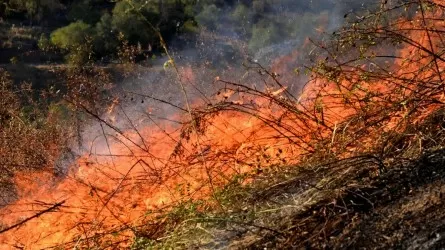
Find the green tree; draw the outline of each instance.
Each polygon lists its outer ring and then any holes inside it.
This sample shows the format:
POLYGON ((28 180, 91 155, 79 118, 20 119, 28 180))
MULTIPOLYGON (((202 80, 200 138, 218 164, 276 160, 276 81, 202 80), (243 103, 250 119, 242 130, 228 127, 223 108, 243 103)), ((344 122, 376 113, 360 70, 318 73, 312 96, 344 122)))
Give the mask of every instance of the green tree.
POLYGON ((61 49, 66 49, 68 50, 79 45, 84 44, 87 38, 92 35, 92 30, 91 26, 87 24, 82 21, 79 21, 72 23, 67 26, 60 28, 51 33, 50 39, 52 43, 61 49))
POLYGON ((76 2, 72 4, 68 13, 68 20, 73 21, 82 21, 91 25, 99 21, 99 20, 101 16, 101 10, 93 6, 92 0, 84 0, 82 1, 76 2))
POLYGON ((201 25, 210 29, 214 29, 217 28, 220 15, 220 10, 216 5, 212 4, 204 7, 202 11, 196 16, 196 19, 199 25, 201 25))
POLYGON ((266 8, 266 2, 263 0, 254 0, 252 3, 252 7, 254 12, 258 14, 260 14, 264 13, 264 12, 266 8))
POLYGON ((62 4, 57 0, 8 0, 10 1, 1 2, 5 9, 6 14, 13 12, 18 13, 24 13, 30 21, 40 21, 45 17, 49 16, 57 10, 61 8, 62 4))
POLYGON ((119 32, 121 32, 124 36, 130 43, 135 44, 138 42, 144 43, 148 43, 154 40, 154 36, 153 32, 147 23, 145 22, 144 17, 149 19, 149 12, 146 6, 136 3, 131 5, 125 1, 121 1, 116 4, 112 12, 112 27, 119 32))
POLYGON ((269 22, 265 20, 263 20, 256 24, 255 24, 252 30, 252 36, 250 40, 248 45, 249 49, 251 52, 256 51, 261 48, 272 44, 275 42, 279 41, 281 36, 280 37, 279 31, 276 25, 276 24, 269 22))
POLYGON ((99 22, 97 22, 95 26, 94 45, 94 51, 100 55, 104 55, 108 53, 114 53, 118 45, 117 32, 113 29, 112 20, 112 16, 108 13, 104 13, 99 22))
MULTIPOLYGON (((161 6, 160 4, 158 10, 159 16, 159 20, 157 20, 158 26, 159 29, 165 40, 169 40, 180 30, 184 23, 188 21, 192 21, 192 16, 189 16, 186 12, 186 5, 180 1, 165 1, 161 6)), ((161 3, 164 0, 160 0, 161 3)))
POLYGON ((91 26, 81 21, 78 21, 66 26, 58 29, 53 32, 50 37, 51 43, 60 49, 68 52, 67 59, 69 63, 74 65, 78 65, 82 64, 91 59, 92 51, 92 40, 93 30, 91 26))
POLYGON ((50 50, 51 48, 51 43, 46 34, 42 33, 38 41, 38 46, 41 51, 45 51, 45 52, 50 50))
POLYGON ((245 23, 252 18, 252 14, 247 6, 241 3, 242 4, 238 4, 232 13, 232 17, 234 20, 235 21, 241 24, 241 23, 245 23))

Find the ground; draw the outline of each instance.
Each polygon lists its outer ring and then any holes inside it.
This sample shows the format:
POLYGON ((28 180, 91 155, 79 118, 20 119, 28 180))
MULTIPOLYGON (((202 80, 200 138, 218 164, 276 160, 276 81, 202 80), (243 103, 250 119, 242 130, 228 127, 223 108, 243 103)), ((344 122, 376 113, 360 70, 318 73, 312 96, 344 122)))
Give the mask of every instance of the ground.
POLYGON ((174 245, 189 249, 378 249, 443 249, 445 244, 445 150, 440 148, 425 152, 420 156, 410 159, 399 159, 381 168, 382 163, 369 156, 357 157, 321 164, 308 164, 302 167, 290 178, 281 182, 277 181, 268 185, 245 187, 230 199, 239 201, 223 215, 208 214, 197 219, 198 223, 192 223, 174 236, 174 245))
POLYGON ((432 152, 428 152, 417 159, 396 162, 381 173, 375 171, 374 163, 365 158, 343 160, 332 165, 320 166, 301 172, 301 176, 255 193, 248 202, 260 212, 268 216, 258 215, 247 228, 243 225, 227 227, 223 230, 213 230, 215 241, 199 246, 200 248, 259 249, 319 249, 323 248, 334 249, 443 249, 445 245, 445 178, 445 150, 441 149, 432 152), (259 227, 258 224, 267 225, 268 229, 259 227))

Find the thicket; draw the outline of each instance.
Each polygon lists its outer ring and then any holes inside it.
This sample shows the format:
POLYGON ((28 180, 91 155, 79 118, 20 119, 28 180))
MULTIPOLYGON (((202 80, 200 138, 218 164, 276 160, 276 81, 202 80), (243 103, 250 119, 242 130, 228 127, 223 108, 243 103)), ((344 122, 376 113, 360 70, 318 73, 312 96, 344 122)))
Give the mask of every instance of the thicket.
POLYGON ((0 199, 0 205, 3 206, 17 198, 13 178, 18 173, 30 173, 42 171, 47 171, 57 176, 63 175, 59 165, 59 161, 68 150, 68 144, 71 137, 71 128, 61 119, 64 115, 58 105, 47 102, 39 101, 39 98, 44 97, 45 93, 38 94, 32 89, 30 84, 24 83, 18 86, 14 85, 6 70, 0 69, 0 114, 0 189, 2 190, 0 199))
MULTIPOLYGON (((266 46, 288 39, 294 39, 301 33, 309 34, 314 32, 306 28, 310 24, 316 22, 323 26, 326 21, 326 14, 321 14, 335 9, 342 10, 346 8, 349 10, 362 8, 361 3, 356 2, 319 0, 307 2, 258 0, 254 1, 216 1, 172 0, 144 1, 140 0, 133 1, 124 0, 113 2, 101 0, 64 1, 2 0, 0 11, 5 20, 28 22, 35 25, 48 26, 52 29, 51 37, 55 38, 53 45, 67 55, 68 61, 80 64, 105 58, 106 63, 116 58, 123 37, 130 45, 138 47, 141 59, 147 59, 154 53, 163 53, 156 32, 160 32, 167 44, 174 38, 196 39, 197 32, 202 30, 220 33, 232 32, 246 41, 249 52, 253 53, 266 46), (74 45, 68 42, 72 39, 76 41, 74 45), (228 27, 234 27, 232 31, 227 30, 228 27), (287 18, 282 18, 281 13, 285 14, 287 18), (59 26, 66 23, 64 27, 59 26)), ((54 41, 46 34, 41 36, 39 44, 45 44, 46 40, 54 41)), ((46 50, 49 46, 42 46, 41 49, 46 50)))
POLYGON ((104 112, 103 106, 108 104, 104 93, 111 87, 112 78, 109 73, 101 69, 89 68, 84 68, 73 71, 69 69, 58 71, 54 79, 47 85, 43 85, 39 82, 33 83, 25 81, 15 82, 6 69, 0 68, 0 75, 0 188, 2 192, 0 198, 0 206, 4 206, 19 198, 16 188, 17 181, 29 184, 35 182, 34 174, 47 173, 57 180, 65 178, 68 170, 65 165, 73 160, 74 152, 81 142, 80 134, 84 126, 88 123, 88 119, 84 113, 85 108, 99 112, 104 112), (19 181, 16 176, 21 176, 19 181))

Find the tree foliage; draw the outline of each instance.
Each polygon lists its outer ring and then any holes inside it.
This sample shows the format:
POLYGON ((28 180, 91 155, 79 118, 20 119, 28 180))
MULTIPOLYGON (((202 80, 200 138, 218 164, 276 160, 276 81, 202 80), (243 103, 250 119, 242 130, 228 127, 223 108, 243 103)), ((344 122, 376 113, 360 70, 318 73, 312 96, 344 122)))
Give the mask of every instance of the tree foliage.
POLYGON ((76 65, 80 65, 84 63, 91 58, 92 50, 92 38, 93 31, 91 26, 81 21, 77 21, 65 27, 55 30, 51 35, 51 42, 60 49, 64 50, 68 52, 67 59, 70 64, 76 65))
POLYGON ((101 9, 94 6, 94 3, 98 1, 90 0, 81 0, 83 1, 74 2, 71 4, 70 9, 67 14, 67 17, 69 21, 75 22, 80 20, 91 25, 92 25, 99 21, 99 20, 101 16, 101 9))
POLYGON ((94 45, 94 50, 100 55, 104 55, 108 53, 112 53, 115 49, 117 47, 118 43, 116 36, 116 32, 113 28, 112 20, 112 16, 106 12, 102 16, 99 22, 97 22, 95 26, 94 45))
POLYGON ((338 11, 350 12, 363 7, 362 3, 370 0, 355 1, 347 0, 336 1, 326 0, 303 1, 283 0, 226 1, 218 0, 199 1, 195 0, 156 0, 152 1, 134 0, 120 0, 116 1, 98 0, 82 0, 78 1, 66 0, 1 0, 0 12, 9 18, 21 20, 21 15, 37 24, 42 24, 50 22, 52 27, 58 27, 53 33, 54 39, 50 39, 56 47, 61 48, 69 53, 76 45, 85 43, 85 33, 91 40, 90 45, 94 59, 99 59, 103 57, 115 57, 121 44, 118 37, 121 33, 129 45, 140 46, 142 50, 147 50, 152 47, 154 51, 162 51, 158 37, 158 30, 167 43, 182 33, 188 33, 188 39, 193 39, 201 30, 214 31, 218 33, 234 35, 247 45, 251 53, 255 53, 258 49, 278 43, 284 40, 294 39, 300 35, 309 36, 317 31, 313 30, 314 23, 327 27, 329 20, 334 20, 329 14, 338 11))
POLYGON ((88 37, 92 35, 92 31, 91 26, 87 24, 82 21, 77 21, 65 27, 55 30, 51 35, 51 42, 55 45, 62 49, 66 49, 68 50, 74 47, 84 44, 88 37))
POLYGON ((2 0, 0 3, 3 7, 0 7, 0 14, 6 15, 20 14, 24 14, 29 20, 34 21, 39 21, 46 17, 44 16, 50 15, 62 7, 61 3, 57 0, 2 0))
POLYGON ((252 51, 256 51, 261 48, 265 46, 269 45, 279 40, 280 39, 280 35, 276 25, 272 23, 266 21, 262 21, 254 25, 251 38, 249 42, 249 50, 252 51))

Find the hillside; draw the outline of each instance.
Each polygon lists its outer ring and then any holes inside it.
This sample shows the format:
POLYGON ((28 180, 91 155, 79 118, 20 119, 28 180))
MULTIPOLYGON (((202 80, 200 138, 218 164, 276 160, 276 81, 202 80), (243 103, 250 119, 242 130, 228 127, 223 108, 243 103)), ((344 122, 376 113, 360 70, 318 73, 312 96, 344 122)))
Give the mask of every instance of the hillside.
POLYGON ((440 249, 445 247, 445 226, 444 209, 445 177, 444 126, 445 116, 444 57, 445 7, 440 0, 370 1, 357 6, 348 1, 314 1, 310 3, 289 1, 168 1, 120 1, 106 4, 102 1, 61 2, 55 7, 42 0, 36 9, 20 9, 20 2, 7 2, 5 6, 14 8, 2 25, 12 32, 12 22, 25 17, 35 28, 17 30, 23 44, 11 39, 0 52, 13 55, 0 71, 0 249, 289 249, 440 249), (36 53, 60 60, 43 62, 26 56, 17 47, 34 41, 40 32, 36 53), (50 30, 24 35, 52 20, 38 14, 56 12, 61 25, 50 30), (104 38, 100 31, 107 22, 117 36, 104 38), (171 22, 181 17, 181 22, 171 22))
POLYGON ((352 248, 375 249, 442 249, 445 243, 443 194, 444 196, 444 150, 427 152, 419 158, 391 164, 386 171, 376 175, 378 164, 375 159, 363 157, 316 165, 306 166, 287 180, 276 180, 275 183, 243 190, 237 190, 236 200, 231 200, 233 210, 225 214, 204 215, 195 212, 188 223, 178 225, 177 232, 158 247, 163 248, 182 246, 186 248, 213 249, 257 249, 261 248, 276 249, 290 248, 303 249, 348 249, 352 248))

